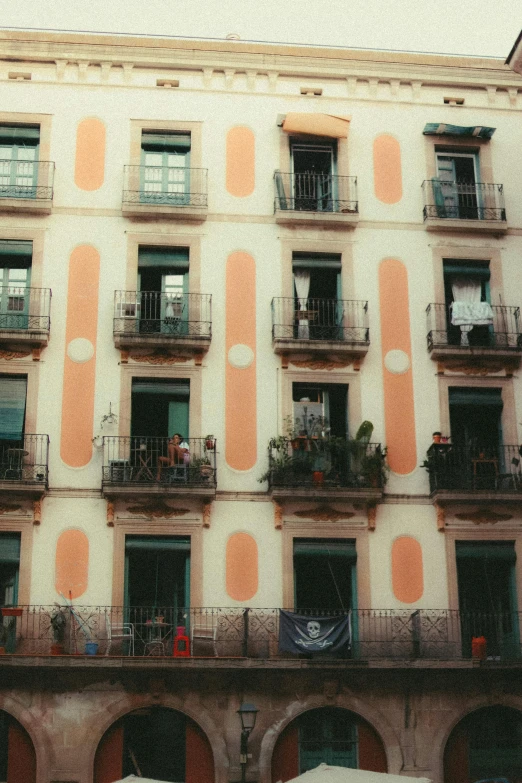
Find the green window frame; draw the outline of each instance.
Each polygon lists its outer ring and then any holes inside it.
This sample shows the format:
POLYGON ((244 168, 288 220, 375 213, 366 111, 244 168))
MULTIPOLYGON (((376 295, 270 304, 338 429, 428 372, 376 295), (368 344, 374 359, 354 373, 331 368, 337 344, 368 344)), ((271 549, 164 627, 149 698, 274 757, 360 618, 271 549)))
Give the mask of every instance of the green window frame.
POLYGON ((7 198, 36 198, 38 178, 38 160, 40 131, 39 126, 16 126, 0 125, 0 197, 7 198))
POLYGON ((154 131, 142 131, 141 155, 140 200, 145 203, 160 204, 175 206, 185 206, 190 204, 190 160, 191 138, 189 133, 162 133, 154 131))

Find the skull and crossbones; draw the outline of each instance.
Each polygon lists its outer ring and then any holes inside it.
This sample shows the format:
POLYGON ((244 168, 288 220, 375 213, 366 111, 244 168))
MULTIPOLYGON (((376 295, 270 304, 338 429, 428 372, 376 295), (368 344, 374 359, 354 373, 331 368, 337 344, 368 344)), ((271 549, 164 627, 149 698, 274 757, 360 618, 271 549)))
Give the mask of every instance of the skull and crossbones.
POLYGON ((317 639, 321 632, 320 623, 316 621, 311 621, 307 623, 307 630, 308 634, 311 639, 317 639))

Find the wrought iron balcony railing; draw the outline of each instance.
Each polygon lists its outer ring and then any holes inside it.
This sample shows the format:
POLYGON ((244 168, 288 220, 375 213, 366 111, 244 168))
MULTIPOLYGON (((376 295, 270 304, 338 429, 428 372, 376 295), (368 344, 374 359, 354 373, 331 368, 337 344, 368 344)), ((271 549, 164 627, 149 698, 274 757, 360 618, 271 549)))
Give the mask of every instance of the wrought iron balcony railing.
POLYGON ((368 306, 367 301, 308 298, 300 303, 298 299, 281 297, 272 299, 272 339, 284 339, 312 341, 327 341, 346 342, 364 345, 369 345, 368 306))
POLYGON ((138 436, 105 436, 103 440, 103 484, 111 486, 124 485, 132 486, 161 484, 166 487, 176 488, 207 487, 216 485, 216 440, 202 438, 188 438, 183 442, 188 444, 188 451, 182 460, 169 445, 171 438, 165 438, 138 436))
POLYGON ((157 335, 175 338, 211 337, 211 312, 212 296, 204 294, 172 294, 153 291, 115 291, 114 308, 114 334, 157 335))
POLYGON ((150 166, 126 165, 124 171, 123 205, 150 205, 174 207, 208 207, 207 169, 197 168, 177 168, 165 166, 150 166))
MULTIPOLYGON (((210 607, 189 608, 158 605, 153 607, 63 606, 28 605, 15 608, 2 609, 1 642, 7 653, 27 655, 49 655, 52 645, 60 645, 53 653, 69 654, 84 653, 87 642, 95 643, 98 656, 150 656, 168 657, 174 666, 177 660, 173 653, 174 637, 181 634, 188 636, 190 657, 223 658, 255 658, 284 659, 311 656, 281 652, 278 645, 280 614, 279 608, 210 607), (59 624, 52 622, 58 611, 64 616, 59 624), (125 624, 126 639, 120 635, 125 624)), ((412 661, 417 660, 448 662, 472 659, 472 638, 485 637, 480 652, 481 659, 497 662, 522 660, 521 639, 522 613, 509 611, 486 613, 430 609, 359 609, 348 612, 307 609, 298 610, 300 614, 313 617, 349 615, 351 630, 351 644, 340 652, 328 654, 328 661, 335 659, 412 661)), ((317 653, 312 656, 318 662, 323 654, 317 653)))
POLYGON ((386 479, 385 464, 385 454, 380 443, 365 443, 352 440, 333 437, 308 437, 304 436, 291 439, 282 437, 272 439, 269 444, 268 453, 268 480, 270 488, 347 488, 358 489, 383 487, 386 479))
POLYGON ((289 210, 315 212, 358 213, 357 178, 353 176, 339 176, 331 174, 315 173, 284 173, 277 170, 274 175, 275 189, 275 212, 289 210))
POLYGON ((491 306, 493 317, 491 325, 474 325, 471 331, 463 332, 460 327, 452 325, 450 307, 445 304, 431 304, 427 306, 427 341, 429 350, 439 347, 452 346, 465 348, 476 347, 500 351, 505 350, 522 351, 522 326, 519 307, 507 306, 491 306))
POLYGON ((424 203, 423 215, 425 220, 430 219, 447 219, 487 221, 506 221, 506 212, 504 202, 503 184, 481 183, 471 183, 463 181, 448 181, 435 178, 431 180, 425 180, 422 184, 424 203))
POLYGON ((519 446, 507 445, 460 446, 447 443, 433 444, 428 449, 425 466, 429 474, 431 493, 441 490, 475 492, 486 491, 490 493, 522 493, 522 458, 519 446))
POLYGON ((49 439, 49 435, 31 434, 25 434, 18 440, 0 440, 0 483, 21 483, 29 485, 41 485, 45 488, 48 484, 49 439))
POLYGON ((22 330, 27 332, 34 331, 49 333, 50 321, 51 289, 43 288, 29 288, 10 285, 0 287, 0 332, 5 331, 22 330))
POLYGON ((24 161, 0 159, 0 199, 30 199, 44 201, 52 200, 53 192, 55 163, 50 161, 24 161))

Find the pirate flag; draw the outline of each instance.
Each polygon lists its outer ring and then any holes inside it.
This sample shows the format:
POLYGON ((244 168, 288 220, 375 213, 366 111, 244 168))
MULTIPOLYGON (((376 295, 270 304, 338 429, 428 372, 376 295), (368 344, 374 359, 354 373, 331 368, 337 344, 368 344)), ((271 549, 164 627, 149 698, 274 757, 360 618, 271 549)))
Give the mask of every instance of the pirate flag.
POLYGON ((350 615, 329 617, 305 616, 286 611, 280 609, 279 642, 279 650, 294 653, 346 652, 350 649, 351 641, 351 632, 350 615))

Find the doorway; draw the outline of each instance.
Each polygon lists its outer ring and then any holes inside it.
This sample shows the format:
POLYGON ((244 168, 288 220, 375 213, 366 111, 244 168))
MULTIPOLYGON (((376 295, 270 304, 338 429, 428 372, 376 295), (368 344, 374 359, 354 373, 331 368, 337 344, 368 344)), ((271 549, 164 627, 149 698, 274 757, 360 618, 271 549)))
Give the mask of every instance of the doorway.
POLYGON ((319 211, 333 211, 336 197, 334 170, 335 170, 336 148, 335 144, 331 142, 315 143, 305 143, 293 140, 291 144, 291 155, 294 209, 298 210, 319 211))

